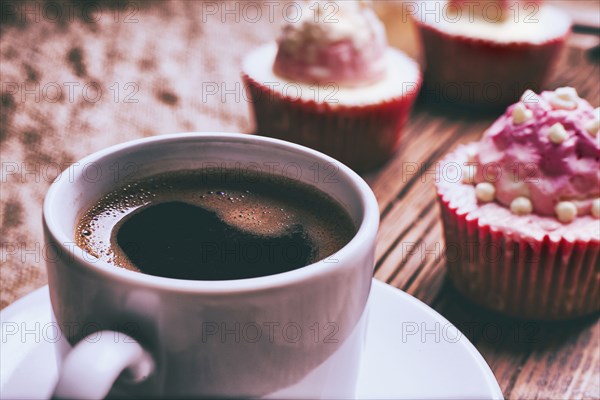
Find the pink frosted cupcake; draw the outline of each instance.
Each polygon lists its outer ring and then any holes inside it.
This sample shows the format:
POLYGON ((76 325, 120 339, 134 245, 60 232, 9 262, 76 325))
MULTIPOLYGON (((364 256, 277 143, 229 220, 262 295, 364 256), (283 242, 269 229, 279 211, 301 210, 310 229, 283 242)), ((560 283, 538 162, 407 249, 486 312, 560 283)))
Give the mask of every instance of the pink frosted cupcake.
POLYGON ((421 79, 418 65, 403 53, 388 47, 383 26, 371 9, 362 7, 357 2, 340 2, 333 17, 328 7, 335 3, 315 3, 319 8, 304 8, 300 21, 285 25, 277 42, 266 44, 251 53, 244 59, 242 77, 251 97, 257 133, 299 143, 324 152, 358 170, 366 170, 377 166, 389 159, 398 146, 402 130, 420 86, 421 79))
POLYGON ((467 103, 493 107, 504 107, 516 101, 526 88, 538 92, 549 75, 570 30, 570 18, 562 11, 537 0, 446 0, 423 2, 414 17, 423 43, 425 60, 424 92, 431 102, 450 103, 467 103))
POLYGON ((579 97, 573 88, 560 88, 555 91, 542 92, 539 96, 528 90, 519 102, 511 106, 484 134, 480 142, 459 147, 442 161, 443 175, 437 185, 446 239, 448 274, 458 290, 473 300, 495 310, 519 317, 538 319, 563 319, 600 311, 600 136, 599 132, 600 110, 579 97))

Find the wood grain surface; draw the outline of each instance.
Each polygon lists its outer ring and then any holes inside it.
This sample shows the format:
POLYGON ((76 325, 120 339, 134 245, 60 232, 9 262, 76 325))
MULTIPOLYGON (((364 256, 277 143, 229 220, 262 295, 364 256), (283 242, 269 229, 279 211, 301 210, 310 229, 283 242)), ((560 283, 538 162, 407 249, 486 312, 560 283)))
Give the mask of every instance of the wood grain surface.
MULTIPOLYGON (((240 61, 249 49, 275 37, 286 3, 260 8, 260 17, 243 2, 161 2, 119 1, 33 2, 3 1, 0 34, 0 80, 2 85, 0 117, 0 155, 2 166, 0 223, 1 227, 0 308, 46 283, 41 223, 41 206, 45 192, 58 171, 93 151, 127 140, 177 131, 202 131, 251 132, 252 123, 239 77, 240 61)), ((544 323, 511 319, 483 310, 459 296, 446 281, 440 219, 433 186, 436 161, 457 144, 476 140, 496 116, 461 108, 445 109, 437 104, 419 102, 413 113, 396 157, 380 170, 364 176, 379 200, 381 216, 375 277, 411 294, 438 310, 468 336, 492 368, 506 398, 527 399, 600 398, 600 324, 597 316, 561 323, 544 323)), ((572 46, 565 51, 548 87, 574 86, 595 106, 600 105, 599 56, 572 46)))

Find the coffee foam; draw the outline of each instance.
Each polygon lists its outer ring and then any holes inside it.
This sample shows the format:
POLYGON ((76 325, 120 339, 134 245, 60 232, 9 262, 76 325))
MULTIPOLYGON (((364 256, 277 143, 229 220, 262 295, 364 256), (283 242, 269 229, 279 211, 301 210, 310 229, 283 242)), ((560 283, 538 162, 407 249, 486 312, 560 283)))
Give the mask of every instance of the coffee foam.
POLYGON ((233 172, 213 174, 202 171, 179 171, 179 172, 157 175, 138 182, 133 182, 108 194, 101 199, 82 216, 76 230, 77 244, 92 255, 111 264, 128 269, 140 271, 128 258, 116 243, 116 233, 121 225, 131 216, 145 208, 159 203, 177 201, 195 205, 216 213, 225 223, 239 230, 261 237, 272 237, 284 235, 298 225, 302 226, 317 249, 314 261, 326 258, 344 246, 356 232, 356 228, 348 215, 333 199, 314 188, 290 179, 265 175, 238 176, 233 172))

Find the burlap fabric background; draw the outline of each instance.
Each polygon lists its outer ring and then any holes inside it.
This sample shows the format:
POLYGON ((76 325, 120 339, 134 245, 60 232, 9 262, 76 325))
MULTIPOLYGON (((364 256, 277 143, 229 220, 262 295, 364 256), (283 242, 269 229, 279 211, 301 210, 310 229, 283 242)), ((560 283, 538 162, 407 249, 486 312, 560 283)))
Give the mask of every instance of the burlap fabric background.
POLYGON ((255 46, 274 37, 281 23, 284 3, 279 2, 257 9, 255 2, 248 6, 243 2, 188 1, 166 2, 121 1, 118 7, 114 1, 35 2, 3 1, 0 45, 2 90, 0 126, 0 153, 2 165, 0 224, 1 228, 0 309, 46 282, 41 216, 41 207, 46 190, 57 172, 89 153, 126 140, 179 131, 213 131, 248 132, 251 128, 248 106, 242 91, 239 75, 241 60, 244 54, 255 46))

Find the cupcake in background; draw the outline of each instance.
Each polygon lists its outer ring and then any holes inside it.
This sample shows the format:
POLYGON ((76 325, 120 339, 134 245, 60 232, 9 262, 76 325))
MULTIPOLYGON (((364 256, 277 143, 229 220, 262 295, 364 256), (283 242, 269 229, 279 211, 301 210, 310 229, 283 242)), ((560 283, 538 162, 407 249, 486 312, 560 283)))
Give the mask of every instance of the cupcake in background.
POLYGON ((416 3, 412 0, 386 0, 384 1, 376 1, 372 2, 374 10, 385 26, 388 41, 390 45, 402 51, 412 58, 421 61, 421 47, 419 41, 418 35, 414 21, 411 17, 416 3))
POLYGON ((402 129, 419 90, 421 78, 417 63, 399 51, 388 47, 384 27, 371 9, 357 2, 319 2, 303 9, 301 20, 284 25, 277 42, 269 43, 253 51, 244 59, 242 77, 251 97, 251 107, 255 117, 257 133, 298 143, 323 152, 360 171, 371 169, 382 164, 391 157, 399 145, 402 129), (330 9, 333 3, 336 12, 332 14, 330 9))
POLYGON ((528 90, 517 104, 513 105, 485 132, 481 141, 457 148, 442 161, 443 175, 437 184, 446 241, 448 276, 459 291, 476 302, 495 310, 514 316, 535 319, 564 319, 600 311, 600 108, 595 109, 572 88, 560 88, 554 91, 546 91, 538 95, 528 90))
POLYGON ((570 31, 571 22, 566 13, 539 0, 445 0, 421 2, 418 9, 413 13, 424 48, 425 70, 424 84, 429 102, 468 104, 483 106, 489 108, 504 107, 518 100, 519 96, 528 88, 538 92, 549 76, 570 31))

